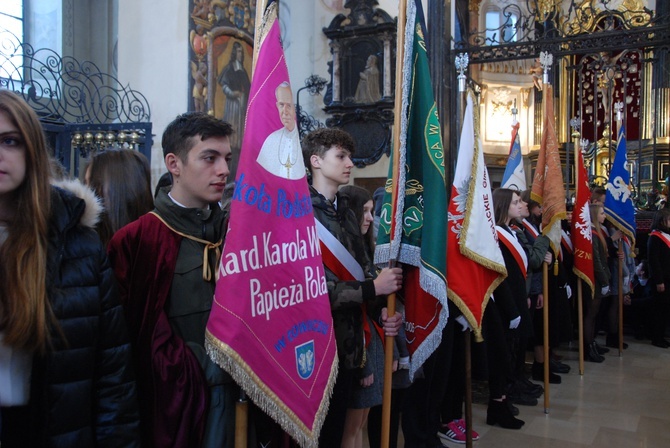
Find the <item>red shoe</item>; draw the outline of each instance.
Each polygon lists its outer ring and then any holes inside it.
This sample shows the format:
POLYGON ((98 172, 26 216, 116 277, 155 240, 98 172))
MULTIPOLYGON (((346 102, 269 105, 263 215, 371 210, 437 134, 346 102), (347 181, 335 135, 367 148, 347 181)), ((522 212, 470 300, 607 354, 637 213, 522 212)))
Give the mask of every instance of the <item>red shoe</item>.
MULTIPOLYGON (((466 431, 466 424, 465 420, 462 418, 458 420, 457 419, 456 423, 461 430, 465 435, 466 431)), ((475 441, 479 440, 480 436, 473 428, 472 433, 472 440, 475 441)))
POLYGON ((466 444, 466 437, 465 432, 461 429, 457 423, 459 421, 452 421, 445 425, 443 425, 437 435, 440 438, 454 443, 461 444, 466 444))

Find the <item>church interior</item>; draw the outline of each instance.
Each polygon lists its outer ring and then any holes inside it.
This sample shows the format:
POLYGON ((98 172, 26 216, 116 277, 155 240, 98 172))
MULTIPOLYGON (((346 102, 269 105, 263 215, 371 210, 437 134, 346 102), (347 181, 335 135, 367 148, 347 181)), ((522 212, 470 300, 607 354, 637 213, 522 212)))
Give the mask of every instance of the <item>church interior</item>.
MULTIPOLYGON (((670 181, 670 0, 421 0, 428 28, 426 37, 433 85, 442 131, 447 178, 454 173, 464 99, 458 87, 460 74, 477 97, 482 146, 493 188, 500 186, 507 162, 513 123, 519 123, 519 140, 529 186, 541 144, 543 116, 543 77, 554 86, 555 123, 566 185, 566 202, 575 201, 575 151, 582 151, 592 186, 605 186, 617 147, 617 136, 622 127, 626 135, 631 192, 638 214, 638 232, 649 232, 650 214, 666 200, 670 181), (540 59, 543 52, 553 55, 549 65, 540 59)), ((253 67, 257 0, 3 0, 0 4, 0 88, 19 92, 39 114, 55 155, 72 176, 81 176, 91 154, 109 147, 133 147, 150 158, 153 185, 165 171, 160 136, 168 123, 185 111, 203 111, 230 122, 237 132, 232 139, 233 159, 229 181, 233 180, 244 133, 245 113, 253 67)), ((392 142, 396 67, 397 0, 280 0, 278 12, 300 135, 319 127, 341 127, 352 134, 357 146, 351 183, 373 191, 386 183, 392 142)), ((474 404, 474 423, 481 436, 478 447, 526 446, 543 447, 669 447, 670 354, 635 340, 621 356, 611 353, 604 364, 590 365, 583 376, 574 371, 550 391, 554 405, 545 413, 541 405, 525 412, 527 425, 517 433, 486 427, 484 407, 474 404)), ((576 348, 568 345, 560 352, 567 361, 576 361, 576 348)))

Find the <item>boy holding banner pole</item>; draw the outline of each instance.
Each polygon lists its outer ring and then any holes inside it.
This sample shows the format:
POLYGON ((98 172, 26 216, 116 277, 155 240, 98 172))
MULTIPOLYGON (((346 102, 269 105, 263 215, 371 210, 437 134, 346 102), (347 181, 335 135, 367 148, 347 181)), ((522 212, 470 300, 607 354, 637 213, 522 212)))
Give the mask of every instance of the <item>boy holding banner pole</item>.
POLYGON ((403 320, 399 312, 388 318, 382 296, 396 292, 402 284, 402 268, 384 268, 375 278, 372 263, 355 236, 360 234, 359 224, 352 210, 338 207, 338 188, 348 183, 353 165, 351 158, 354 150, 354 140, 344 131, 333 128, 317 129, 306 136, 302 143, 303 156, 312 178, 310 192, 322 253, 339 357, 339 370, 327 415, 322 428, 319 443, 320 448, 330 446, 339 448, 355 370, 364 363, 365 339, 363 306, 374 321, 382 323, 386 336, 396 336, 403 320))

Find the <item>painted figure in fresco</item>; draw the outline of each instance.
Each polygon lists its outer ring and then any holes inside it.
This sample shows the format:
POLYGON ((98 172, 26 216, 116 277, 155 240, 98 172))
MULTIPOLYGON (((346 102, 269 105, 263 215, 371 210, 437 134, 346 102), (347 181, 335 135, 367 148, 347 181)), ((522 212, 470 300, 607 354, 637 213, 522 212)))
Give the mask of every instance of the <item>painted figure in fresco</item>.
POLYGON ((276 89, 277 107, 280 119, 284 127, 273 132, 266 139, 257 158, 257 162, 272 174, 288 179, 299 179, 305 176, 305 171, 302 160, 299 132, 296 123, 296 117, 291 88, 288 82, 283 82, 276 89))
POLYGON ((211 11, 210 0, 194 0, 193 3, 192 17, 196 17, 202 20, 207 20, 211 11))
POLYGON ((365 70, 360 73, 360 78, 355 95, 356 102, 361 103, 374 103, 380 100, 381 96, 379 78, 379 71, 377 61, 377 56, 371 55, 367 58, 365 70))
POLYGON ((191 61, 191 72, 194 82, 192 95, 194 100, 194 110, 197 112, 206 112, 207 92, 207 66, 205 62, 201 61, 197 64, 191 61))
POLYGON ((244 59, 244 51, 242 45, 238 42, 234 42, 229 62, 218 77, 218 82, 221 86, 223 91, 226 96, 226 100, 223 115, 223 119, 229 122, 236 131, 231 137, 231 146, 235 149, 241 148, 241 144, 244 133, 244 126, 248 97, 250 89, 250 79, 243 65, 244 59))

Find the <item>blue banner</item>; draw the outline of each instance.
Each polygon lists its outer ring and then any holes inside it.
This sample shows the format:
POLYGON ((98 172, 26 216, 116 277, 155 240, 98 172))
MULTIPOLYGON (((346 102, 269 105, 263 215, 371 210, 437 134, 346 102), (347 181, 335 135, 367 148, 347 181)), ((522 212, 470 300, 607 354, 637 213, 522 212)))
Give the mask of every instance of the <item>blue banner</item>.
POLYGON ((630 174, 628 170, 626 142, 624 127, 620 126, 616 153, 613 163, 611 167, 609 179, 606 185, 606 197, 604 207, 607 218, 614 226, 620 230, 631 239, 633 246, 635 239, 635 216, 634 207, 629 186, 630 182, 630 174))
POLYGON ((519 127, 519 123, 517 123, 513 126, 512 135, 512 140, 507 165, 502 179, 501 188, 509 188, 521 191, 526 190, 527 186, 525 173, 523 164, 523 160, 518 133, 519 127))

